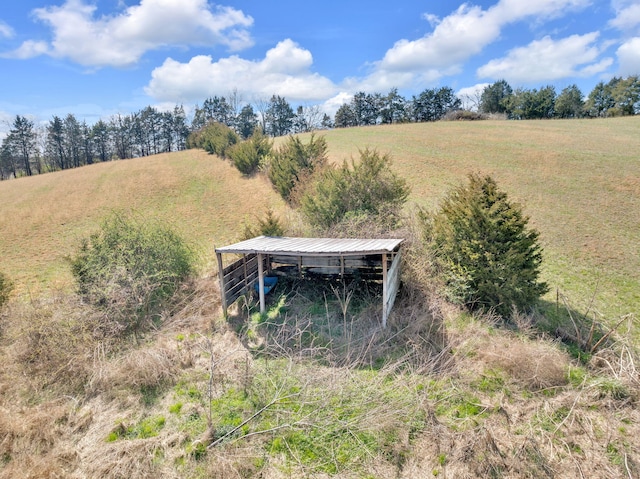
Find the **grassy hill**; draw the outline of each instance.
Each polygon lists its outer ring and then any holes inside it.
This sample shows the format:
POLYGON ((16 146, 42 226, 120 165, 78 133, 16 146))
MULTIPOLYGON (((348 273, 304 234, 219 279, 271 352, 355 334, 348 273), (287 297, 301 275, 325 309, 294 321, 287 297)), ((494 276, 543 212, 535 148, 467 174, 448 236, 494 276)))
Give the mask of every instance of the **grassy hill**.
POLYGON ((64 258, 76 250, 81 240, 95 230, 102 219, 112 211, 132 211, 143 217, 153 217, 169 223, 201 252, 205 266, 211 260, 214 244, 220 245, 237 239, 242 232, 242 222, 263 214, 268 206, 277 211, 283 208, 282 201, 261 178, 245 179, 229 164, 197 149, 137 159, 96 164, 82 168, 0 183, 0 254, 3 271, 15 281, 21 291, 54 287, 67 288, 70 280, 69 267, 64 258))
POLYGON ((494 122, 444 122, 338 130, 327 133, 331 156, 337 161, 356 156, 359 149, 369 146, 391 154, 395 160, 394 167, 412 186, 412 202, 424 207, 432 208, 450 187, 463 181, 469 172, 491 174, 512 199, 521 203, 533 226, 539 230, 545 251, 544 277, 553 288, 547 299, 554 302, 557 288, 582 310, 594 299, 599 311, 614 318, 627 313, 640 314, 640 159, 640 117, 605 120, 494 122))
MULTIPOLYGON (((567 297, 576 309, 584 311, 592 304, 601 315, 612 319, 628 313, 640 314, 640 249, 638 237, 640 214, 640 118, 609 119, 605 120, 444 122, 335 130, 325 133, 333 161, 357 157, 358 149, 369 147, 391 153, 396 171, 410 182, 412 189, 409 211, 414 204, 431 209, 451 186, 460 183, 470 171, 491 174, 512 199, 522 203, 534 227, 540 230, 545 253, 544 278, 553 287, 547 298, 553 304, 558 292, 567 297)), ((267 206, 284 213, 283 203, 262 178, 245 179, 229 165, 198 151, 188 151, 100 165, 0 183, 0 254, 3 271, 18 282, 22 290, 69 284, 68 269, 64 259, 110 210, 129 209, 170 222, 201 250, 205 264, 211 263, 213 245, 235 240, 242 231, 241 221, 262 215, 267 206)))
POLYGON ((227 163, 197 150, 104 164, 0 183, 0 269, 17 282, 20 295, 0 313, 0 477, 103 477, 107 478, 186 477, 458 478, 473 477, 631 478, 640 475, 640 392, 637 319, 640 296, 640 134, 638 118, 584 121, 436 123, 336 130, 325 133, 333 161, 342 161, 368 146, 393 155, 395 170, 413 187, 407 213, 417 206, 430 208, 469 172, 490 173, 511 198, 521 202, 541 236, 545 249, 544 276, 553 289, 546 299, 552 311, 558 291, 570 300, 574 322, 595 317, 609 323, 630 312, 619 330, 590 354, 580 354, 535 327, 535 317, 515 317, 516 327, 504 327, 491 318, 469 316, 407 280, 386 330, 381 330, 376 288, 318 285, 297 281, 282 282, 269 299, 267 315, 256 313, 255 300, 240 304, 226 321, 222 318, 213 265, 213 246, 237 240, 242 233, 242 220, 262 215, 268 206, 287 218, 288 210, 262 177, 244 178, 227 163), (98 313, 73 295, 66 258, 111 210, 129 210, 170 223, 200 251, 201 277, 185 290, 154 329, 137 338, 114 341, 97 334, 98 313))

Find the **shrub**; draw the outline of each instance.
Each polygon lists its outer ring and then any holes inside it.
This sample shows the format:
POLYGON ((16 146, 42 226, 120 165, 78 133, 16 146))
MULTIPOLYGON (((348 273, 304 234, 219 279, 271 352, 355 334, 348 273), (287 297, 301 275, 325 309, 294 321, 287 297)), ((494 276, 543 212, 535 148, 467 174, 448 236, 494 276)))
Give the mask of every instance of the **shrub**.
POLYGON ((510 202, 491 177, 471 174, 467 185, 458 186, 448 194, 434 215, 422 214, 427 243, 435 258, 435 262, 445 281, 447 294, 449 298, 474 310, 492 310, 506 318, 513 308, 521 309, 528 307, 549 289, 545 283, 538 281, 539 271, 542 261, 541 248, 538 243, 539 232, 528 228, 528 217, 524 216, 520 206, 510 202))
POLYGON ((350 166, 345 160, 341 167, 326 169, 302 197, 301 204, 302 213, 313 227, 329 228, 345 220, 355 217, 376 217, 391 226, 395 223, 402 207, 408 197, 409 189, 405 180, 397 176, 391 169, 391 160, 388 154, 380 155, 377 151, 366 149, 360 152, 360 162, 351 161, 350 166))
POLYGON ((249 239, 260 235, 269 236, 284 236, 285 229, 278 217, 276 217, 272 209, 268 207, 264 219, 257 218, 257 224, 252 224, 245 222, 243 235, 243 239, 249 239))
POLYGON ((4 273, 0 272, 0 308, 7 302, 13 289, 13 283, 9 279, 4 273))
POLYGON ((249 175, 255 172, 264 161, 267 156, 271 153, 272 147, 272 143, 267 136, 264 135, 261 129, 256 129, 251 137, 247 140, 236 144, 228 149, 228 155, 238 170, 245 175, 249 175))
POLYGON ((136 332, 157 313, 159 306, 173 294, 181 282, 186 279, 193 269, 193 254, 180 237, 165 226, 127 216, 113 214, 103 222, 100 230, 82 243, 76 256, 71 259, 72 272, 78 284, 80 294, 90 302, 108 311, 111 318, 115 318, 123 332, 136 332))
POLYGON ((299 137, 290 136, 287 142, 276 151, 268 167, 268 176, 276 191, 287 201, 291 201, 294 188, 299 188, 311 175, 314 171, 318 171, 326 165, 327 159, 327 145, 324 137, 317 137, 312 133, 306 146, 299 137))
POLYGON ((218 155, 222 158, 226 158, 228 149, 239 141, 238 135, 230 128, 226 125, 216 122, 212 122, 201 129, 190 134, 187 140, 187 148, 201 148, 212 154, 218 155))
POLYGON ((487 119, 487 115, 482 113, 468 110, 451 110, 444 115, 443 120, 448 121, 455 121, 464 120, 468 121, 483 120, 487 119))

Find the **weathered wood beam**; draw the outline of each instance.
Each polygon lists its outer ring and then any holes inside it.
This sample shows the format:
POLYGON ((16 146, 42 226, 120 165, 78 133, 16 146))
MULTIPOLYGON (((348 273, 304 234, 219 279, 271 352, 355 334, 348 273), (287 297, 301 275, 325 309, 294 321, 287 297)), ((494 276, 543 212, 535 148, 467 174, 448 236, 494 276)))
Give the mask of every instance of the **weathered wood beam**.
POLYGON ((264 287, 264 275, 263 258, 263 254, 258 254, 258 264, 259 286, 260 310, 261 313, 264 313, 266 311, 266 307, 264 287))
POLYGON ((382 257, 382 272, 383 276, 382 280, 383 284, 383 293, 382 322, 383 328, 386 328, 387 324, 388 314, 388 307, 387 309, 389 289, 387 283, 387 254, 383 252, 382 257))
POLYGON ((220 287, 221 300, 223 311, 223 315, 226 320, 228 311, 227 308, 228 306, 226 301, 225 292, 224 273, 222 259, 222 253, 216 253, 218 268, 220 287))

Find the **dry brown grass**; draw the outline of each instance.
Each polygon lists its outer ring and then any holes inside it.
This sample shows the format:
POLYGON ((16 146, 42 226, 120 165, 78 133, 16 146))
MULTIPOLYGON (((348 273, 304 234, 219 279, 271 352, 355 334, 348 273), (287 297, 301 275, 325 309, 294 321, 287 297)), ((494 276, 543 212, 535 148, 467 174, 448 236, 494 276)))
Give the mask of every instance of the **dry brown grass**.
POLYGON ((11 371, 15 379, 21 379, 12 382, 9 389, 26 388, 36 401, 56 393, 71 394, 82 393, 85 384, 92 373, 94 352, 100 344, 100 337, 95 334, 99 319, 99 314, 82 304, 77 297, 62 294, 29 302, 14 302, 9 309, 3 335, 0 341, 7 365, 6 372, 11 371))
MULTIPOLYGON (((630 380, 636 357, 620 359, 612 342, 588 367, 584 386, 568 383, 567 368, 577 366, 551 341, 495 327, 489 318, 458 317, 460 313, 417 289, 404 290, 385 333, 376 328, 376 311, 367 310, 355 320, 349 355, 341 349, 349 344, 338 337, 335 343, 316 348, 304 342, 300 331, 313 331, 312 317, 295 321, 293 309, 288 309, 288 326, 280 324, 276 332, 288 327, 293 336, 276 335, 268 340, 288 339, 277 346, 268 342, 256 351, 248 350, 230 324, 220 321, 219 300, 211 278, 197 283, 196 291, 166 316, 161 329, 149 333, 139 347, 133 344, 109 354, 93 356, 86 395, 43 399, 35 405, 24 401, 22 394, 31 390, 23 383, 0 393, 0 455, 4 462, 0 477, 136 477, 269 477, 355 478, 368 474, 377 477, 427 478, 492 477, 514 478, 635 477, 639 470, 640 415, 633 399, 639 388, 630 380), (251 428, 252 436, 234 436, 196 461, 187 451, 195 443, 212 441, 211 433, 194 434, 183 427, 186 416, 207 417, 206 399, 188 401, 172 388, 179 381, 185 381, 206 397, 218 398, 228 391, 264 391, 261 404, 268 404, 274 389, 290 399, 275 403, 270 433, 251 428), (336 474, 319 473, 314 467, 337 458, 321 457, 315 465, 268 453, 270 441, 287 431, 306 433, 313 430, 334 434, 346 431, 393 438, 353 470, 339 468, 336 474), (112 431, 158 414, 167 417, 167 423, 155 438, 105 440, 112 431), (453 409, 440 408, 461 398, 479 402, 483 412, 466 418, 451 416, 453 409), (504 382, 496 389, 479 389, 478 379, 498 371, 504 382), (629 394, 623 398, 607 392, 601 380, 615 380, 625 385, 629 394), (405 428, 407 418, 424 416, 418 434, 405 428), (168 413, 168 408, 178 400, 185 401, 185 412, 179 417, 168 413), (322 366, 302 349, 336 354, 322 358, 322 366), (350 413, 337 424, 333 415, 336 408, 346 408, 350 413), (153 402, 143 402, 145 388, 158 388, 153 402), (308 408, 304 417, 296 415, 297 408, 308 408)), ((18 377, 5 370, 1 381, 18 377)))
POLYGON ((68 476, 78 465, 78 457, 71 443, 71 432, 75 429, 81 427, 81 422, 73 412, 73 402, 68 399, 61 399, 26 408, 0 408, 0 457, 4 467, 0 468, 0 478, 55 478, 68 476))
POLYGON ((201 251, 205 265, 213 259, 213 244, 223 244, 237 239, 242 232, 240 224, 244 218, 262 214, 268 207, 279 213, 284 207, 280 198, 261 177, 245 178, 230 164, 199 149, 136 159, 96 164, 77 169, 0 182, 0 255, 4 271, 17 285, 17 295, 29 291, 36 296, 43 288, 48 290, 53 284, 68 289, 71 277, 64 257, 73 253, 82 238, 95 231, 100 221, 113 210, 131 210, 142 216, 157 218, 172 225, 201 251))
POLYGON ((558 345, 542 340, 531 340, 522 338, 510 333, 504 333, 493 337, 486 335, 477 346, 477 358, 484 364, 487 369, 497 369, 506 372, 509 378, 517 382, 528 391, 536 391, 563 386, 568 383, 568 371, 570 363, 568 355, 558 350, 558 345))

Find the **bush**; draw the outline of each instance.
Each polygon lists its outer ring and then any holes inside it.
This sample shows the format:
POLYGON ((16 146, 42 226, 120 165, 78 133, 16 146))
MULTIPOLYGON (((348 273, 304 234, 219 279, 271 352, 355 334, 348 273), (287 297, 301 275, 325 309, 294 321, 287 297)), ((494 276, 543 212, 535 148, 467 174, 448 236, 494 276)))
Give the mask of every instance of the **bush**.
POLYGON ((218 155, 222 158, 226 158, 228 149, 239 141, 238 135, 230 128, 226 125, 216 122, 211 122, 206 126, 199 130, 190 134, 187 140, 187 148, 201 148, 212 154, 218 155))
POLYGON ((13 283, 9 279, 4 273, 0 272, 0 309, 9 299, 10 295, 13 290, 13 283))
POLYGON ((461 303, 473 310, 492 310, 506 318, 513 308, 523 309, 531 305, 548 290, 547 284, 538 281, 542 257, 538 241, 539 233, 527 227, 528 217, 523 216, 520 206, 510 202, 491 177, 472 174, 469 178, 469 183, 455 188, 446 196, 439 209, 434 215, 422 214, 427 244, 434 256, 436 266, 442 274, 446 285, 447 296, 455 302, 461 303))
POLYGON ((350 165, 345 161, 341 167, 326 169, 302 197, 301 204, 302 213, 313 227, 329 228, 349 218, 377 217, 390 227, 394 225, 409 193, 409 188, 404 179, 398 177, 391 169, 391 160, 389 155, 380 155, 377 151, 366 149, 360 152, 360 162, 352 161, 350 165))
POLYGON ((245 175, 249 175, 255 172, 264 161, 267 156, 271 153, 272 147, 272 143, 267 136, 264 135, 261 129, 256 129, 251 137, 247 140, 236 144, 228 149, 228 155, 238 170, 245 175))
POLYGON ((324 137, 317 137, 312 133, 306 146, 299 137, 290 136, 287 142, 276 151, 268 167, 268 176, 276 191, 287 201, 291 201, 294 189, 299 189, 312 174, 325 166, 327 161, 327 145, 324 137))
POLYGON ((278 217, 276 217, 272 209, 268 207, 264 219, 257 218, 257 224, 245 222, 243 236, 243 240, 250 239, 260 235, 269 236, 284 236, 285 229, 278 217))
POLYGON ((129 216, 113 215, 102 223, 101 230, 83 242, 76 256, 71 259, 72 272, 78 284, 80 294, 88 301, 106 310, 111 319, 115 319, 124 333, 137 332, 157 314, 160 306, 173 295, 180 283, 186 279, 193 269, 193 254, 179 236, 166 227, 146 221, 142 221, 129 216))
POLYGON ((451 110, 444 115, 443 120, 448 121, 466 121, 485 120, 488 118, 485 114, 478 112, 466 110, 451 110))

